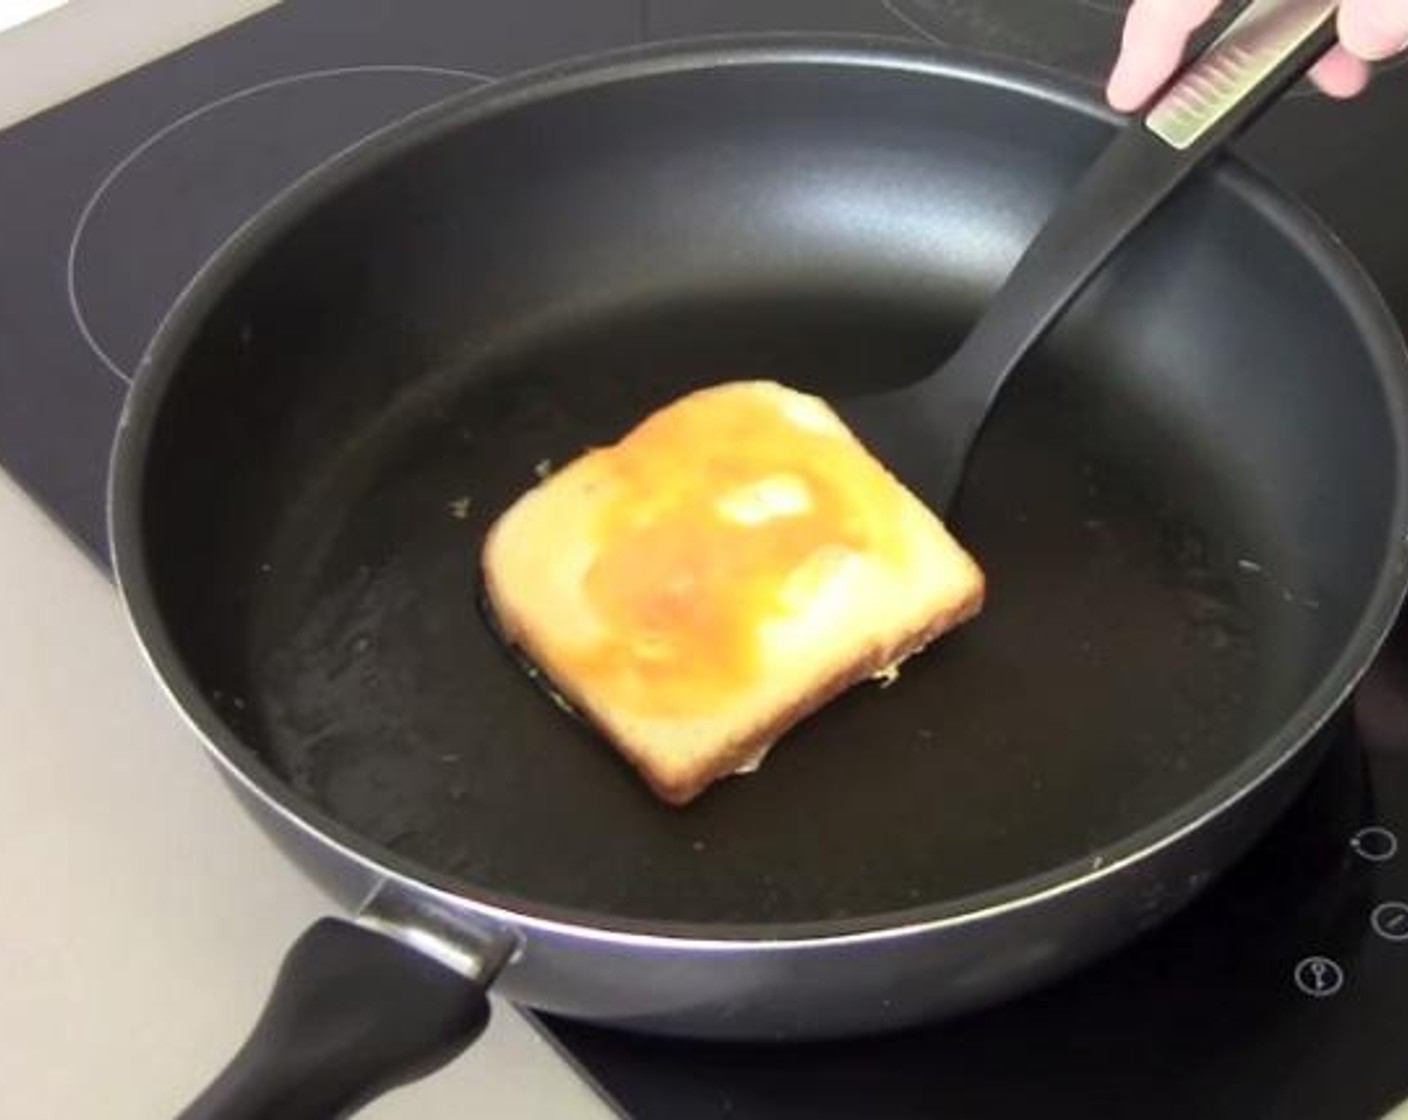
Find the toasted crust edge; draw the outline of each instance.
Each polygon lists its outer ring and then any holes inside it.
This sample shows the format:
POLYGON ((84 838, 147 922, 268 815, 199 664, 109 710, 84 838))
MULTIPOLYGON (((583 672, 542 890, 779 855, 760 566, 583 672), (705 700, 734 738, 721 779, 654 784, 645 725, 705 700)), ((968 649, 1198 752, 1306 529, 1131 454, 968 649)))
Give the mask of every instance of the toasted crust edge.
POLYGON ((610 746, 631 765, 657 797, 676 808, 687 805, 715 783, 735 773, 744 764, 844 692, 919 653, 939 637, 981 613, 986 595, 986 577, 979 567, 972 565, 974 579, 970 593, 952 608, 932 617, 923 627, 908 632, 890 645, 875 649, 853 660, 747 735, 727 745, 720 753, 682 778, 669 780, 652 767, 649 755, 641 753, 630 740, 621 737, 595 714, 588 700, 550 671, 532 641, 531 631, 501 605, 491 564, 487 563, 497 522, 487 535, 480 553, 480 568, 487 608, 493 612, 503 638, 525 654, 552 689, 570 705, 573 713, 605 739, 610 746))
POLYGON ((903 636, 891 646, 873 650, 845 666, 744 738, 731 745, 709 764, 683 780, 671 784, 660 781, 641 766, 636 766, 657 794, 672 805, 683 806, 697 797, 713 784, 731 775, 759 751, 773 744, 843 693, 914 656, 947 632, 973 617, 981 610, 984 593, 980 584, 972 596, 919 629, 903 636))

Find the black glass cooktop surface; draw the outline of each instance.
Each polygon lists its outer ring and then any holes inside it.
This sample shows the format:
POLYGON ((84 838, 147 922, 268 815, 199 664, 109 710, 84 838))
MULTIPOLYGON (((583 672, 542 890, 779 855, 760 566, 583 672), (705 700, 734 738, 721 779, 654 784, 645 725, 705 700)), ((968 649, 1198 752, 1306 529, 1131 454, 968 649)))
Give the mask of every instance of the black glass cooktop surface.
MULTIPOLYGON (((1096 90, 1113 56, 1124 2, 1109 0, 418 0, 406 3, 292 0, 0 134, 0 462, 99 564, 107 557, 102 512, 108 449, 133 368, 158 318, 210 252, 272 194, 331 155, 413 111, 467 88, 560 58, 655 39, 762 30, 854 31, 925 40, 1027 61, 1096 90)), ((1408 836, 1408 627, 1402 627, 1335 728, 1326 764, 1273 834, 1204 898, 1153 936, 1058 986, 955 1023, 881 1039, 813 1046, 739 1047, 648 1040, 538 1017, 533 1020, 623 1115, 678 1120, 712 1117, 1280 1117, 1357 1120, 1380 1115, 1408 1096, 1408 860, 1397 834, 1408 836)), ((1350 106, 1333 105, 1303 86, 1258 125, 1242 150, 1314 207, 1359 256, 1403 322, 1408 319, 1408 76, 1391 66, 1369 93, 1350 106)))

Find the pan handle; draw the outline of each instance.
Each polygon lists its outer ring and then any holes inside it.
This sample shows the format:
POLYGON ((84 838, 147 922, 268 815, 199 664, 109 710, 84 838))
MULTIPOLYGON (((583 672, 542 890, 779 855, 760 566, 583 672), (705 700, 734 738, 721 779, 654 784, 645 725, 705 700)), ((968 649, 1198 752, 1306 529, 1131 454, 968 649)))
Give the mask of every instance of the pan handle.
POLYGON ((330 1120, 350 1115, 379 1095, 435 1071, 463 1052, 485 1030, 490 1012, 487 989, 514 946, 508 938, 467 945, 460 925, 448 939, 444 922, 418 905, 383 898, 369 903, 355 921, 327 918, 317 921, 290 947, 262 1012, 245 1043, 217 1078, 180 1115, 183 1120, 330 1120))

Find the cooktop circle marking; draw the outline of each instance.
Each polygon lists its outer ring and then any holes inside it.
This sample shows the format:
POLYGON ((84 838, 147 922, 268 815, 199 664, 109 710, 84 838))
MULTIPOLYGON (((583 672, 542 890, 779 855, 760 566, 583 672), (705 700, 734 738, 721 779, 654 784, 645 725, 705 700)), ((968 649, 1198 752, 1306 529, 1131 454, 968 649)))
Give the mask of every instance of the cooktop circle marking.
POLYGON ((1400 901, 1388 901, 1376 906, 1371 915, 1371 925, 1375 933, 1386 940, 1396 942, 1408 941, 1408 904, 1400 901))
POLYGON ((1122 19, 1127 16, 1131 0, 1076 0, 1083 6, 1122 19))
MULTIPOLYGON (((1081 72, 1077 69, 1027 57, 1020 51, 978 48, 972 48, 976 53, 990 57, 1012 59, 1066 81, 1072 81, 1092 90, 1100 89, 1104 81, 1081 72)), ((945 38, 940 29, 932 26, 918 15, 906 9, 903 0, 880 0, 881 6, 892 18, 906 27, 910 32, 934 45, 947 49, 957 45, 945 38)), ((1118 21, 1123 15, 1123 9, 1110 6, 1119 4, 1121 0, 1068 0, 1073 4, 1086 8, 1103 17, 1108 17, 1112 32, 1109 40, 1111 51, 1118 43, 1118 21)), ((1115 56, 1111 52, 1110 60, 1112 65, 1115 56)), ((965 8, 959 14, 968 14, 965 8)))
POLYGON ((905 11, 899 8, 895 0, 881 0, 881 6, 896 20, 902 24, 913 33, 935 45, 946 47, 950 45, 928 27, 905 11))
POLYGON ((1350 842, 1350 846, 1357 855, 1370 862, 1386 862, 1394 857, 1398 850, 1398 839, 1393 832, 1383 826, 1368 826, 1355 833, 1350 842))
MULTIPOLYGON (((410 64, 376 64, 322 69, 282 76, 240 89, 204 104, 169 122, 142 141, 115 164, 103 177, 80 211, 68 247, 66 265, 67 296, 71 314, 86 345, 108 371, 125 384, 131 384, 132 374, 121 367, 95 336, 87 320, 78 294, 76 277, 78 256, 84 236, 93 215, 104 198, 122 175, 147 152, 171 135, 211 113, 238 101, 281 87, 350 75, 383 73, 424 74, 466 79, 479 84, 493 81, 491 77, 466 69, 410 64)), ((394 128, 441 103, 445 98, 439 98, 374 129, 293 180, 291 186, 301 181, 331 160, 340 158, 384 132, 394 128)))
POLYGON ((1294 981, 1301 992, 1313 998, 1327 998, 1335 995, 1342 989, 1345 978, 1343 968, 1331 958, 1317 955, 1305 958, 1296 965, 1294 972, 1294 981))

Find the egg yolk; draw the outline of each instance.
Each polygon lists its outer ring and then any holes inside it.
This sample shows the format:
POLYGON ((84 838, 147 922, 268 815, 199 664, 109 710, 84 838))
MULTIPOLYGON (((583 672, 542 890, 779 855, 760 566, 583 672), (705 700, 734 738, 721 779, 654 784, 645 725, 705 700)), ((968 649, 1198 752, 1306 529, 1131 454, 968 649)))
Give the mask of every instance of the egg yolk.
POLYGON ((903 490, 829 413, 792 410, 754 394, 719 391, 697 395, 657 412, 616 445, 588 453, 602 470, 609 495, 595 525, 596 554, 585 578, 584 593, 605 626, 606 639, 570 655, 573 673, 603 699, 643 715, 674 716, 710 711, 766 671, 762 634, 768 622, 808 608, 815 592, 840 567, 863 556, 884 556, 903 490))

